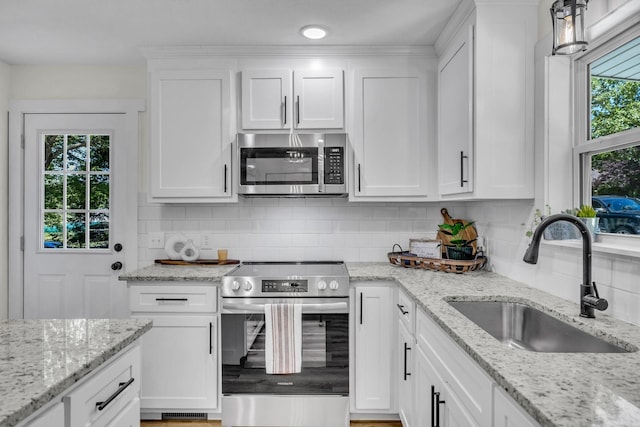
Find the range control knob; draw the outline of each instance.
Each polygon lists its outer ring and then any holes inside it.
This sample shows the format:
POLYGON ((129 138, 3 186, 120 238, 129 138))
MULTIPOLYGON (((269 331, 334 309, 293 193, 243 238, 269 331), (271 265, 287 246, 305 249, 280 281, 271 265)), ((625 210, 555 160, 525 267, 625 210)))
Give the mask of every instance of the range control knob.
POLYGON ((234 291, 238 291, 240 288, 240 282, 236 280, 234 280, 231 285, 231 289, 234 291))
POLYGON ((253 287, 251 282, 249 281, 245 281, 243 287, 245 291, 250 291, 252 288, 253 287))
POLYGON ((317 285, 317 288, 320 290, 325 290, 327 288, 327 284, 324 280, 320 280, 317 285))
POLYGON ((336 280, 332 280, 329 285, 330 289, 333 290, 337 290, 339 288, 339 284, 336 280))

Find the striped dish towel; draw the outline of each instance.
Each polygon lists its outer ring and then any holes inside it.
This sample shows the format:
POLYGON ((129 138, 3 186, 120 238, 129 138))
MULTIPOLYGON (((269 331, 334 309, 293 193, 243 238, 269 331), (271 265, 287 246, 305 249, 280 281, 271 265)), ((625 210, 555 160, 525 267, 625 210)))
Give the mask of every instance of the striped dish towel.
POLYGON ((302 360, 302 310, 300 304, 265 304, 265 334, 266 338, 265 351, 265 365, 267 374, 291 374, 301 372, 302 360))

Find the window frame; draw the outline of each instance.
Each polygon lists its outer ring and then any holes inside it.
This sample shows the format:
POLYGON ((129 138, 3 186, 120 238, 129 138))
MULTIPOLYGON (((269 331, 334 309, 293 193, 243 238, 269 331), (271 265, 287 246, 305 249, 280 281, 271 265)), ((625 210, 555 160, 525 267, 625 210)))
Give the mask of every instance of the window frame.
MULTIPOLYGON (((591 204, 592 188, 591 176, 587 176, 591 169, 591 156, 604 152, 627 148, 633 146, 640 146, 640 127, 600 137, 594 140, 590 139, 591 88, 590 82, 589 65, 601 57, 632 40, 640 37, 640 20, 637 16, 619 25, 613 27, 591 42, 589 50, 577 57, 573 62, 573 70, 574 128, 573 161, 575 205, 591 204)), ((636 247, 640 247, 640 235, 621 235, 606 233, 600 233, 598 238, 599 242, 612 244, 629 243, 636 247)))

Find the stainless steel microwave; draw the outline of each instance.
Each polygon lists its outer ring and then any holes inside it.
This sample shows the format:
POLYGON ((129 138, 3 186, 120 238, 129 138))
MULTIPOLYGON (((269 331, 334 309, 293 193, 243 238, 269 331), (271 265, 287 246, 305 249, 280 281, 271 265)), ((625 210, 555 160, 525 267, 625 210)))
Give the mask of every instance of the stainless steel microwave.
POLYGON ((239 166, 238 193, 247 196, 345 196, 347 192, 345 164, 346 134, 325 134, 321 133, 301 134, 238 134, 238 154, 239 166))

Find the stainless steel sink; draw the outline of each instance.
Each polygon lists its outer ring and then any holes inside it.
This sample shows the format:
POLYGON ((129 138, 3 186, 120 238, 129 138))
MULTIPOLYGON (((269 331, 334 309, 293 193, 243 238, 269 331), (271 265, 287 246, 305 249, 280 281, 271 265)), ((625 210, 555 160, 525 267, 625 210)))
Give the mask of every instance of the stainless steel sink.
POLYGON ((579 353, 624 353, 629 351, 587 333, 526 304, 510 302, 492 301, 449 301, 448 303, 487 332, 503 343, 511 347, 536 352, 579 353))

